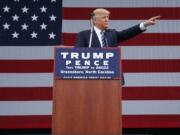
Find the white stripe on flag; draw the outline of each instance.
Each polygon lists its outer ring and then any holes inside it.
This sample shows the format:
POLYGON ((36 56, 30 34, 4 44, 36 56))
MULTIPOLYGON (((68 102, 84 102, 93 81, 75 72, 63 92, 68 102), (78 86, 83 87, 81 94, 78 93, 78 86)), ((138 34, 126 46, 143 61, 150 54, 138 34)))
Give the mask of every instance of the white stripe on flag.
POLYGON ((124 60, 129 59, 133 60, 140 59, 138 60, 145 59, 149 60, 156 59, 180 59, 180 46, 138 46, 134 45, 136 46, 123 46, 122 49, 122 59, 124 60))
POLYGON ((175 72, 171 73, 126 73, 124 74, 125 78, 125 86, 180 86, 180 73, 176 73, 175 72))
POLYGON ((52 87, 53 85, 53 73, 0 73, 0 87, 52 87))
POLYGON ((0 101, 0 106, 1 110, 0 113, 1 116, 5 115, 3 116, 14 115, 12 116, 17 115, 51 115, 52 113, 52 101, 0 101))
POLYGON ((180 5, 180 1, 178 0, 137 0, 139 1, 133 0, 102 0, 63 0, 63 7, 94 7, 94 8, 101 7, 132 7, 179 7, 180 5))
MULTIPOLYGON (((136 45, 132 46, 123 46, 122 49, 122 58, 123 60, 130 59, 172 59, 180 59, 180 46, 141 46, 136 45)), ((0 60, 39 60, 39 59, 43 60, 54 59, 54 48, 52 47, 0 47, 0 60)))
POLYGON ((137 101, 123 101, 122 108, 122 114, 129 115, 137 115, 146 114, 144 115, 151 114, 149 115, 156 114, 180 114, 180 101, 178 100, 165 100, 161 101, 157 100, 148 101, 142 100, 144 101, 141 100, 137 101))
MULTIPOLYGON (((19 74, 13 73, 0 73, 0 87, 52 87, 53 85, 53 73, 17 73, 19 74)), ((172 73, 124 73, 125 77, 125 86, 180 86, 180 73, 170 72, 172 73)))
POLYGON ((30 59, 28 60, 39 59, 53 59, 54 57, 54 46, 23 46, 17 47, 19 46, 14 47, 10 46, 1 46, 0 49, 0 61, 2 58, 2 60, 4 59, 9 60, 7 59, 12 60, 17 60, 15 59, 22 60, 26 60, 30 59))
MULTIPOLYGON (((180 114, 180 101, 178 100, 165 100, 161 101, 157 100, 143 100, 143 101, 132 100, 130 101, 122 101, 122 111, 123 115, 131 115, 150 114, 180 114)), ((27 115, 52 115, 52 101, 0 101, 0 106, 1 110, 0 112, 0 116, 4 116, 27 115)))
MULTIPOLYGON (((176 27, 180 24, 180 20, 159 20, 155 27, 148 28, 148 30, 144 33, 180 33, 180 27, 176 27)), ((90 29, 90 20, 63 20, 63 25, 62 32, 65 33, 78 33, 78 32, 83 30, 90 29), (77 27, 74 27, 75 26, 77 27)), ((109 28, 118 30, 119 31, 126 29, 140 23, 144 21, 145 20, 110 20, 109 23, 109 28)))

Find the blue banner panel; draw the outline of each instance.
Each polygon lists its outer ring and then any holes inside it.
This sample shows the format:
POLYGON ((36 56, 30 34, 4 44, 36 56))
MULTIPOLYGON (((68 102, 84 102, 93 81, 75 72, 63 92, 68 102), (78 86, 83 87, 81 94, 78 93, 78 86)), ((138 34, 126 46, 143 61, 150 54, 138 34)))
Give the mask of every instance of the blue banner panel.
POLYGON ((98 48, 100 49, 94 48, 62 48, 59 47, 55 48, 55 79, 120 79, 120 50, 117 48, 98 48))

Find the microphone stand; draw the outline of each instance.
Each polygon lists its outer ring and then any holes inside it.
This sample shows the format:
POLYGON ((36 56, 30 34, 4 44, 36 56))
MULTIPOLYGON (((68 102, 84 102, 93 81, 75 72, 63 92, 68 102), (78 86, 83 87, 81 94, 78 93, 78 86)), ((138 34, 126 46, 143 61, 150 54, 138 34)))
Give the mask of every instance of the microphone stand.
POLYGON ((92 44, 92 40, 93 32, 93 26, 94 28, 92 19, 91 17, 90 24, 91 28, 90 32, 89 45, 88 47, 91 48, 92 44))

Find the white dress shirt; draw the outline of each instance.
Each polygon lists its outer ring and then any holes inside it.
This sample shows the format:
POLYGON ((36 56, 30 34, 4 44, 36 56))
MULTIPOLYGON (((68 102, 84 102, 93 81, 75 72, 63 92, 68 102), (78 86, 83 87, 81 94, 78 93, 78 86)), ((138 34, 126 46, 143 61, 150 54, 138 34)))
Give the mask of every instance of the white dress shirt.
POLYGON ((100 42, 101 48, 103 47, 102 42, 101 30, 95 26, 94 25, 94 30, 96 33, 100 42))

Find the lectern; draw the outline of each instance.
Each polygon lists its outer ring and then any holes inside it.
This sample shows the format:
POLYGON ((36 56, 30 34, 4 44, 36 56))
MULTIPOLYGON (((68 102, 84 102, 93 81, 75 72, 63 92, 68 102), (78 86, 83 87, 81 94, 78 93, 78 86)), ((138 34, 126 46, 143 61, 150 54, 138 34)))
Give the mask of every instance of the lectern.
POLYGON ((52 128, 52 135, 122 135, 122 125, 121 102, 121 93, 120 70, 120 49, 115 48, 111 49, 102 49, 60 48, 55 48, 55 72, 53 94, 53 105, 52 128), (117 68, 114 72, 114 68, 117 68))

